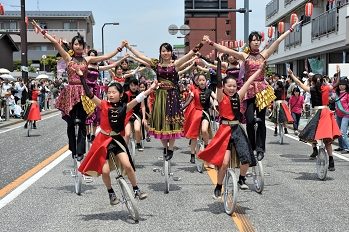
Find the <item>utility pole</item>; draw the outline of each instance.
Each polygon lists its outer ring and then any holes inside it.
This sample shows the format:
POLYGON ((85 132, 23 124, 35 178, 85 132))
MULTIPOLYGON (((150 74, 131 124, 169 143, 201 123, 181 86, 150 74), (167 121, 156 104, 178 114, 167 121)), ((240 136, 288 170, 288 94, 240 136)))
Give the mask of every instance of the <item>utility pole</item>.
POLYGON ((22 74, 22 79, 24 82, 28 82, 28 68, 27 49, 27 29, 25 19, 25 0, 21 0, 21 22, 20 26, 21 30, 20 29, 21 43, 21 62, 22 68, 21 66, 22 74))

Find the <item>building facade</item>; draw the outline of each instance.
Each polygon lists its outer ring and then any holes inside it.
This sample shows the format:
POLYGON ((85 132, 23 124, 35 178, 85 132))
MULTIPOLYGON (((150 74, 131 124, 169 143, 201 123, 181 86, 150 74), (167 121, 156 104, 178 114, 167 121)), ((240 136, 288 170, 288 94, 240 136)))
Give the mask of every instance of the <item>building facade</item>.
POLYGON ((280 44, 278 48, 275 52, 268 60, 268 65, 275 65, 275 71, 281 74, 286 74, 286 70, 285 63, 289 63, 295 74, 301 76, 304 71, 320 73, 332 77, 334 73, 329 73, 328 65, 332 63, 349 63, 349 58, 347 54, 349 53, 349 7, 348 0, 337 0, 333 2, 326 0, 271 0, 266 7, 266 19, 265 24, 268 28, 271 26, 275 28, 273 37, 278 38, 280 34, 278 31, 278 26, 279 22, 284 22, 286 31, 290 26, 290 17, 292 13, 296 13, 302 22, 300 26, 283 41, 280 44), (313 12, 310 18, 305 15, 305 5, 309 2, 313 4, 313 12))
MULTIPOLYGON (((227 18, 192 18, 186 17, 183 22, 190 27, 190 34, 186 35, 184 39, 186 47, 185 50, 186 53, 201 41, 204 35, 208 35, 212 41, 214 41, 218 43, 222 41, 236 41, 236 12, 229 12, 227 18)), ((204 46, 200 51, 201 54, 205 56, 212 52, 212 47, 208 46, 204 46)), ((228 8, 235 9, 236 7, 236 0, 228 0, 228 8)))
MULTIPOLYGON (((43 37, 43 35, 35 33, 33 26, 30 21, 34 20, 51 35, 55 35, 57 40, 61 37, 65 38, 68 42, 79 33, 83 36, 86 43, 86 48, 93 48, 93 25, 96 25, 91 11, 26 11, 26 16, 29 19, 29 24, 27 28, 27 37, 28 59, 33 61, 34 64, 38 65, 40 58, 44 55, 56 55, 57 51, 51 42, 43 37)), ((20 32, 20 27, 21 11, 6 11, 5 14, 0 17, 0 33, 13 32, 20 32)), ((11 34, 10 36, 17 46, 20 48, 21 40, 20 36, 11 34)), ((13 56, 14 59, 21 59, 21 52, 15 52, 13 56)))

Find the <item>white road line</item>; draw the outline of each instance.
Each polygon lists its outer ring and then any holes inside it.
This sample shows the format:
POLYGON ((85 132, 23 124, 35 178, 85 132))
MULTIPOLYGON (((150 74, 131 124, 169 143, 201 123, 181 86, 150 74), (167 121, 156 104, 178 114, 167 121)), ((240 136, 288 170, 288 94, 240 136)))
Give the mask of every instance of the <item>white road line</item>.
MULTIPOLYGON (((349 158, 337 153, 338 152, 333 151, 332 154, 333 152, 333 156, 335 156, 344 160, 349 161, 349 158)), ((291 135, 289 134, 287 134, 283 136, 286 136, 294 140, 299 141, 299 138, 291 135)), ((274 131, 274 127, 270 126, 267 126, 265 127, 271 130, 274 131)), ((306 144, 309 146, 313 146, 312 145, 308 143, 303 143, 306 144)))
MULTIPOLYGON (((5 130, 0 132, 0 134, 10 131, 16 129, 24 127, 21 125, 22 126, 18 126, 5 130)), ((45 117, 46 116, 42 116, 46 118, 42 118, 40 121, 46 120, 46 119, 57 116, 57 115, 61 115, 61 113, 58 113, 56 114, 45 117)), ((19 122, 19 123, 23 123, 24 121, 23 122, 19 122)), ((11 126, 10 124, 9 126, 11 126)))
POLYGON ((52 169, 63 160, 68 156, 71 155, 71 152, 72 151, 68 150, 65 152, 42 169, 27 180, 20 185, 15 189, 12 191, 2 199, 0 201, 0 209, 1 209, 13 200, 18 196, 24 191, 32 185, 43 176, 52 169))

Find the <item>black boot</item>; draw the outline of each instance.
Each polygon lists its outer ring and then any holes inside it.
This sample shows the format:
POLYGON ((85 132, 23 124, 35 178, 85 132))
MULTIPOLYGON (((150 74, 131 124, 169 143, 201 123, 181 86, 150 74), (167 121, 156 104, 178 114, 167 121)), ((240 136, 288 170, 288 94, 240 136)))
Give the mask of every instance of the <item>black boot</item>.
POLYGON ((35 120, 33 124, 33 129, 37 129, 36 122, 35 120))
POLYGON ((24 129, 27 129, 28 126, 28 122, 26 122, 24 126, 24 129))
POLYGON ((288 131, 286 127, 284 129, 284 134, 288 134, 288 131))
POLYGON ((314 147, 313 148, 313 152, 310 156, 309 159, 311 160, 315 160, 317 155, 318 155, 318 150, 316 146, 314 147))
POLYGON ((277 136, 278 135, 277 128, 278 127, 275 127, 274 134, 274 136, 277 136))
POLYGON ((91 140, 90 138, 91 143, 94 141, 95 137, 95 135, 91 135, 91 140))
POLYGON ((190 163, 193 163, 194 165, 195 161, 195 154, 191 154, 190 163))
POLYGON ((165 157, 166 161, 168 161, 172 159, 173 155, 173 150, 171 150, 167 149, 167 155, 165 157))
POLYGON ((335 171, 334 162, 333 156, 329 156, 329 163, 328 170, 331 171, 335 171))
POLYGON ((90 141, 91 137, 91 135, 89 134, 86 135, 87 141, 90 141))

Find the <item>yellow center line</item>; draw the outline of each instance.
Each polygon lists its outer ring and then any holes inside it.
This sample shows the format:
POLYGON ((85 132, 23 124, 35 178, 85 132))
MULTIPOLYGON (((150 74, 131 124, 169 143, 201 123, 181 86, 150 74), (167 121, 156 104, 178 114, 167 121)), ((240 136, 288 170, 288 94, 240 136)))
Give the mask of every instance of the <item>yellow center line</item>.
MULTIPOLYGON (((235 210, 232 215, 232 218, 237 226, 240 232, 255 232, 255 230, 252 225, 250 221, 247 218, 244 211, 241 208, 237 203, 235 210)), ((217 171, 214 169, 206 167, 207 172, 213 184, 217 182, 217 171)))
POLYGON ((0 190, 0 198, 1 198, 8 193, 17 187, 32 176, 38 172, 62 154, 67 150, 68 150, 68 145, 67 145, 61 149, 45 160, 43 161, 32 169, 27 172, 0 190))

